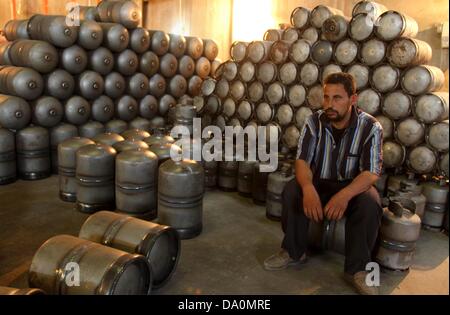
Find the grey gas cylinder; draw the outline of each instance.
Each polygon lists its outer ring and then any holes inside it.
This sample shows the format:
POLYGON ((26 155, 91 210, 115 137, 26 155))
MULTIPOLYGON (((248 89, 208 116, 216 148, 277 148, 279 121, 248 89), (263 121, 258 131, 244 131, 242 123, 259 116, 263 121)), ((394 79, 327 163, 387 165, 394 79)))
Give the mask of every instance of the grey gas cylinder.
POLYGON ((406 15, 396 11, 391 10, 385 12, 379 16, 376 22, 375 35, 379 38, 384 41, 390 41, 400 37, 401 36, 406 37, 410 37, 414 38, 417 34, 419 29, 418 24, 414 19, 406 15))
POLYGON ((39 288, 52 295, 149 295, 152 285, 152 279, 151 268, 144 256, 136 254, 130 254, 123 251, 68 235, 60 235, 48 239, 37 251, 32 260, 28 276, 30 286, 39 288), (70 286, 64 281, 59 281, 58 271, 66 268, 68 263, 76 263, 80 269, 80 286, 70 286))
POLYGON ((127 78, 128 87, 127 88, 127 94, 137 99, 141 99, 148 94, 149 90, 149 81, 147 77, 143 74, 141 73, 137 73, 127 78))
POLYGON ((401 81, 401 85, 404 91, 412 95, 416 96, 421 94, 439 91, 444 85, 445 80, 445 76, 443 72, 440 68, 428 65, 420 65, 418 66, 412 67, 406 70, 403 75, 401 81))
POLYGON ((101 144, 109 146, 113 146, 117 143, 125 140, 122 136, 116 133, 106 132, 101 134, 100 134, 92 138, 91 140, 98 144, 101 144))
POLYGON ((100 144, 92 144, 81 147, 76 153, 76 169, 77 191, 77 209, 82 212, 87 213, 93 213, 102 210, 111 210, 115 208, 114 181, 114 177, 116 150, 112 147, 100 144))
POLYGON ((32 123, 40 126, 49 128, 57 125, 62 119, 64 114, 64 110, 62 104, 56 98, 49 96, 42 96, 36 100, 31 103, 32 115, 32 123))
POLYGON ((136 129, 129 129, 123 132, 121 135, 126 140, 137 140, 141 141, 149 137, 150 137, 150 133, 144 130, 138 129, 134 128, 136 129))
POLYGON ((134 29, 138 26, 141 21, 142 15, 141 10, 138 5, 138 4, 133 1, 101 1, 97 7, 97 13, 100 21, 105 22, 110 22, 119 23, 123 25, 129 29, 134 29))
POLYGON ((54 127, 49 130, 50 134, 51 159, 52 169, 52 174, 58 174, 58 164, 59 166, 58 157, 58 145, 64 141, 78 136, 78 128, 73 125, 65 123, 61 123, 54 127))
POLYGON ((148 119, 152 119, 153 118, 157 115, 158 111, 158 101, 154 96, 150 95, 147 95, 139 101, 139 115, 144 118, 148 119))
POLYGON ((5 37, 8 41, 13 41, 19 39, 29 39, 29 37, 27 29, 28 19, 22 19, 20 20, 16 19, 12 19, 14 20, 9 20, 4 26, 3 32, 5 37))
POLYGON ((204 43, 202 39, 197 37, 189 36, 186 37, 187 44, 186 51, 185 53, 191 57, 195 60, 199 59, 202 55, 204 51, 204 43))
POLYGON ((343 16, 344 14, 340 10, 327 6, 323 5, 319 5, 315 7, 311 10, 310 17, 310 22, 313 27, 320 29, 322 28, 324 22, 329 18, 334 15, 339 15, 343 16))
POLYGON ((159 69, 159 59, 157 55, 154 52, 150 51, 146 51, 146 52, 141 55, 140 54, 139 63, 139 71, 143 73, 149 77, 154 76, 152 75, 156 74, 159 69))
POLYGON ((322 27, 322 33, 324 37, 328 40, 333 42, 337 42, 343 40, 347 35, 349 20, 348 18, 340 15, 333 15, 324 21, 322 27))
POLYGON ((195 67, 196 65, 194 60, 191 56, 184 55, 179 59, 178 64, 178 72, 183 76, 186 78, 189 78, 193 76, 195 72, 195 67))
POLYGON ((83 20, 85 21, 81 21, 79 30, 78 39, 78 45, 88 50, 92 50, 98 48, 102 44, 104 35, 101 26, 95 21, 87 20, 83 20))
POLYGON ((284 188, 287 183, 295 177, 292 171, 292 166, 287 163, 284 163, 277 172, 271 173, 268 177, 267 187, 266 204, 266 217, 272 220, 278 221, 281 219, 282 209, 282 193, 284 188))
POLYGON ((400 78, 400 73, 399 69, 390 65, 386 64, 382 64, 373 69, 372 75, 370 79, 371 86, 376 90, 381 93, 385 93, 390 92, 395 90, 399 84, 400 78))
POLYGON ((386 53, 387 48, 385 42, 382 41, 375 38, 372 38, 367 41, 363 42, 359 54, 359 58, 362 63, 368 66, 375 66, 381 63, 385 59, 386 53))
POLYGON ((136 100, 131 96, 127 95, 125 95, 115 101, 115 114, 118 119, 123 120, 128 122, 134 119, 138 114, 138 104, 136 100))
POLYGON ((406 152, 405 147, 398 143, 394 141, 385 141, 383 144, 383 149, 382 147, 383 155, 383 164, 385 168, 394 168, 401 167, 403 164, 405 160, 406 156, 406 152))
POLYGON ((15 181, 17 177, 16 164, 16 159, 15 138, 14 133, 9 130, 0 127, 0 185, 6 185, 11 183, 15 181))
POLYGON ((50 151, 49 133, 45 128, 37 126, 30 126, 19 131, 16 135, 17 163, 19 177, 25 180, 36 180, 45 178, 50 176, 51 172, 50 151))
POLYGON ((296 41, 290 46, 289 55, 289 59, 299 65, 305 62, 309 57, 311 48, 311 44, 306 40, 304 39, 300 39, 296 41))
POLYGON ((7 66, 0 66, 0 93, 15 96, 17 96, 29 101, 34 100, 41 96, 44 89, 44 81, 42 77, 39 73, 32 69, 23 67, 7 66))
POLYGON ((387 60, 393 65, 397 67, 402 68, 429 63, 432 57, 432 48, 427 42, 416 39, 410 38, 400 38, 395 40, 388 46, 387 53, 387 60))
POLYGON ((413 107, 414 116, 420 121, 427 124, 438 122, 448 119, 449 113, 449 94, 446 92, 434 92, 430 93, 427 93, 419 96, 415 99, 415 103, 413 107))
POLYGON ((103 39, 102 46, 106 48, 115 53, 119 53, 123 51, 128 47, 129 43, 129 33, 127 29, 122 25, 115 23, 98 23, 102 28, 104 34, 103 39))
POLYGON ((369 82, 370 74, 371 69, 367 66, 359 63, 355 63, 351 65, 346 69, 346 72, 350 74, 354 77, 357 91, 360 91, 368 86, 369 82))
POLYGON ((353 16, 349 24, 348 29, 348 33, 350 37, 354 40, 361 42, 369 39, 373 34, 375 26, 374 24, 375 22, 370 16, 369 14, 365 13, 359 13, 353 16))
POLYGON ((247 57, 248 52, 247 49, 249 42, 236 41, 232 43, 230 50, 230 55, 232 60, 239 63, 244 61, 247 57))
POLYGON ((253 169, 256 162, 247 160, 245 161, 240 161, 238 166, 237 185, 237 190, 241 195, 250 197, 252 192, 253 174, 253 169))
POLYGON ((88 64, 88 55, 84 49, 77 45, 73 45, 61 51, 60 58, 60 67, 72 74, 79 74, 83 72, 86 68, 88 64))
POLYGON ((31 110, 29 104, 24 99, 14 96, 0 94, 0 126, 10 129, 17 130, 21 129, 27 126, 31 119, 31 110))
POLYGON ((417 145, 421 143, 425 140, 425 128, 423 124, 413 118, 406 118, 398 123, 396 126, 395 135, 397 140, 402 144, 408 147, 417 145))
POLYGON ((295 108, 298 108, 304 104, 306 99, 306 90, 304 86, 299 84, 296 84, 289 87, 287 98, 289 104, 295 108))
POLYGON ((163 96, 166 90, 166 81, 163 76, 157 73, 150 78, 149 83, 149 88, 150 92, 149 94, 154 96, 158 98, 163 96))
POLYGON ((111 98, 105 95, 101 95, 100 97, 94 100, 91 104, 91 116, 93 120, 103 123, 105 123, 111 120, 114 116, 114 103, 111 98))
POLYGON ((117 119, 115 119, 108 121, 105 125, 105 131, 108 132, 119 134, 120 134, 127 130, 128 128, 128 123, 125 121, 117 119))
POLYGON ((129 122, 129 127, 134 129, 138 129, 142 130, 147 131, 147 132, 151 130, 151 124, 149 120, 138 116, 136 118, 129 122))
POLYGON ((142 149, 132 150, 124 151, 118 154, 116 160, 116 175, 115 179, 116 205, 118 212, 131 216, 151 220, 155 219, 157 215, 157 197, 156 193, 158 164, 158 158, 152 151, 142 149))
POLYGON ((139 27, 130 31, 130 39, 129 46, 135 53, 140 54, 144 53, 145 52, 149 49, 150 45, 150 36, 149 32, 145 29, 141 27, 139 27))
POLYGON ((57 155, 58 153, 58 163, 59 185, 59 196, 61 200, 68 202, 76 202, 77 188, 77 183, 75 175, 76 167, 76 152, 82 147, 86 145, 94 144, 94 142, 88 138, 74 137, 61 142, 58 146, 57 155))
POLYGON ((159 169, 158 184, 158 223, 168 225, 176 229, 179 234, 181 239, 187 239, 197 237, 202 231, 203 225, 202 221, 203 213, 204 177, 204 171, 202 166, 195 161, 189 160, 178 161, 168 160, 161 165, 159 169))
POLYGON ((94 71, 102 75, 107 75, 111 73, 114 67, 114 57, 111 51, 104 47, 100 47, 94 50, 89 51, 88 55, 89 63, 89 68, 94 71))
POLYGON ((40 40, 45 41, 55 46, 65 48, 71 46, 77 41, 78 35, 78 27, 66 24, 66 16, 48 15, 43 15, 37 14, 30 17, 28 21, 27 30, 30 38, 34 40, 40 40))
POLYGON ((65 102, 64 106, 65 112, 64 116, 66 121, 72 124, 77 125, 81 125, 85 123, 89 120, 91 113, 91 107, 88 101, 83 98, 79 96, 73 96, 65 102))
POLYGON ((180 58, 183 56, 186 50, 186 39, 183 35, 175 34, 168 34, 170 38, 169 45, 169 52, 175 56, 175 57, 180 58))
POLYGON ((125 76, 130 76, 135 74, 139 66, 139 61, 138 57, 136 53, 129 49, 125 49, 125 50, 119 53, 114 56, 114 69, 118 72, 125 76))
POLYGON ((66 71, 61 69, 56 69, 44 77, 45 85, 45 94, 52 96, 60 100, 65 100, 72 96, 75 88, 75 81, 72 75, 66 71))
POLYGON ((410 150, 407 156, 407 165, 411 170, 417 174, 429 174, 433 172, 437 166, 438 158, 436 153, 428 147, 423 145, 419 145, 410 150))
POLYGON ((390 200, 389 207, 384 210, 380 232, 381 239, 380 246, 376 255, 376 260, 381 266, 391 270, 405 271, 410 268, 415 251, 415 246, 420 234, 420 226, 421 222, 419 217, 406 208, 402 203, 409 204, 405 200, 400 198, 396 201, 394 198, 390 200))
POLYGON ((385 95, 385 96, 382 102, 382 110, 383 114, 394 120, 398 120, 406 118, 411 115, 411 109, 413 105, 413 101, 412 97, 404 93, 400 90, 398 90, 385 95))
POLYGON ((121 97, 125 92, 127 85, 126 87, 126 82, 123 76, 117 72, 112 72, 110 73, 104 77, 104 93, 109 97, 113 99, 115 99, 121 97))
POLYGON ((96 99, 102 95, 104 91, 104 80, 102 76, 97 73, 93 71, 88 70, 80 74, 77 78, 77 90, 81 96, 88 100, 92 100, 96 99))
POLYGON ((58 52, 53 46, 46 42, 34 40, 16 40, 10 45, 9 54, 10 60, 12 65, 31 68, 41 73, 48 73, 54 70, 58 64, 58 52))
POLYGON ((90 121, 78 127, 80 137, 88 138, 91 139, 98 135, 103 133, 105 132, 105 128, 103 124, 97 121, 90 121))
POLYGON ((305 7, 297 7, 292 11, 290 19, 292 25, 298 29, 303 29, 308 25, 310 18, 310 9, 309 9, 305 7))
POLYGON ((153 278, 153 288, 157 289, 161 287, 169 281, 173 273, 175 272, 180 255, 181 247, 180 240, 177 232, 171 227, 149 222, 119 214, 105 211, 101 211, 89 217, 82 226, 79 235, 80 238, 88 240, 114 248, 120 249, 129 253, 142 255, 146 258, 151 267, 153 278), (117 227, 112 230, 111 227, 117 227))

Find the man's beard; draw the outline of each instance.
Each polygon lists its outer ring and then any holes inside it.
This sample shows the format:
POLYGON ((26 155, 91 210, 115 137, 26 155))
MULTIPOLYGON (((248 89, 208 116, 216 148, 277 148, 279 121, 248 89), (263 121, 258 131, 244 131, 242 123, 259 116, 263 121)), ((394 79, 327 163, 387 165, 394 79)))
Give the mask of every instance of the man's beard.
POLYGON ((342 121, 345 117, 346 116, 342 116, 336 111, 331 109, 327 109, 326 111, 325 109, 325 117, 326 117, 328 121, 333 122, 338 122, 342 121), (330 113, 334 113, 335 115, 331 117, 329 115, 330 113))

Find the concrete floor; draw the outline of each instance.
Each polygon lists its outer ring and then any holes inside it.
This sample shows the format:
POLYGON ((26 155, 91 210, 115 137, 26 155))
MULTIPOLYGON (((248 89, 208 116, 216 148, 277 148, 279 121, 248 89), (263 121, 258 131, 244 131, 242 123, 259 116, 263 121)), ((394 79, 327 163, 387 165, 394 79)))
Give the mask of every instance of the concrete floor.
MULTIPOLYGON (((160 294, 264 294, 272 295, 283 294, 356 294, 342 279, 343 256, 332 253, 325 253, 310 257, 309 262, 301 267, 274 272, 268 272, 263 269, 263 260, 279 249, 282 234, 279 223, 266 220, 264 207, 255 206, 251 200, 242 197, 236 193, 224 193, 220 191, 206 192, 204 203, 204 232, 195 239, 182 241, 182 249, 178 267, 173 277, 167 285, 155 293, 160 294)), ((73 204, 61 202, 58 197, 58 176, 53 176, 45 180, 34 182, 19 181, 7 186, 0 186, 0 286, 27 287, 27 271, 34 253, 42 243, 51 237, 60 234, 76 235, 87 216, 74 210, 73 204)), ((381 273, 381 294, 449 294, 449 237, 441 233, 422 231, 421 238, 418 244, 413 268, 406 274, 381 273)))

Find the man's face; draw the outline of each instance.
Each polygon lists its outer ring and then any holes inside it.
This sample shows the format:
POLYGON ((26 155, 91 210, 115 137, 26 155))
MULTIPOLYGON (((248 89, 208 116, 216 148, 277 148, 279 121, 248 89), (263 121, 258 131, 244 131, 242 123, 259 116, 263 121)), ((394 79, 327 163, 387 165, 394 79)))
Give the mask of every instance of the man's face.
POLYGON ((342 84, 326 84, 324 87, 324 94, 323 109, 329 121, 335 122, 339 122, 351 115, 351 109, 352 105, 356 102, 356 95, 348 96, 347 92, 342 84))

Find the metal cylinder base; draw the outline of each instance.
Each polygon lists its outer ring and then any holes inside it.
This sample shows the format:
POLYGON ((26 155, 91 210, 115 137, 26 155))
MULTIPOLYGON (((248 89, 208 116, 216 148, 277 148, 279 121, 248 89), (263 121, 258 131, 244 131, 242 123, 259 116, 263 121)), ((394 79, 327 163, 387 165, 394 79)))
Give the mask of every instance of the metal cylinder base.
POLYGON ((201 224, 194 227, 192 227, 188 229, 176 229, 179 235, 181 240, 191 239, 196 237, 200 235, 202 231, 203 226, 201 224))
POLYGON ((114 210, 115 208, 115 204, 111 203, 107 204, 86 204, 78 202, 77 201, 76 206, 77 210, 83 213, 87 213, 90 214, 103 210, 114 210))
POLYGON ((76 201, 76 194, 69 193, 63 192, 60 191, 59 196, 62 201, 67 202, 75 203, 76 201))
POLYGON ((239 192, 239 195, 246 198, 251 198, 252 196, 252 194, 250 193, 243 192, 239 192))
POLYGON ((225 192, 236 192, 237 190, 237 188, 231 188, 223 187, 219 186, 219 189, 225 192))
POLYGON ((266 202, 265 201, 261 201, 259 200, 253 199, 253 203, 259 206, 265 206, 266 204, 266 202))
POLYGON ((276 216, 266 213, 266 216, 269 220, 274 221, 280 222, 281 221, 281 217, 276 216))
POLYGON ((442 227, 435 227, 423 224, 422 225, 422 229, 433 232, 438 233, 442 231, 442 227))
POLYGON ((19 175, 20 179, 30 181, 39 180, 47 178, 51 176, 51 173, 48 171, 46 171, 44 172, 23 173, 19 173, 19 175))
POLYGON ((12 176, 10 177, 6 177, 0 178, 0 185, 7 185, 13 183, 17 180, 17 177, 16 176, 12 176))

